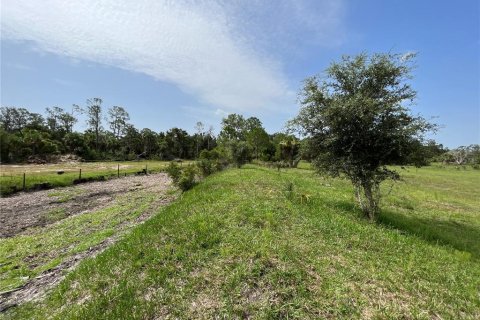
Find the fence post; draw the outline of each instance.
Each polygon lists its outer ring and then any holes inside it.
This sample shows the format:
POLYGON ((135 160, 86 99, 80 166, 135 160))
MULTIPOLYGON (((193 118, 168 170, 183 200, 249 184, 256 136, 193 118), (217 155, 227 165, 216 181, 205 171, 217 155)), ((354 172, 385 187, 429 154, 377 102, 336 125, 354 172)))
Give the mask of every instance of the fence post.
POLYGON ((119 165, 118 163, 117 170, 117 176, 119 179, 120 174, 119 165))
POLYGON ((79 179, 81 179, 81 176, 82 170, 80 167, 79 172, 79 179))
POLYGON ((24 171, 23 176, 23 191, 27 190, 26 189, 26 174, 24 171))

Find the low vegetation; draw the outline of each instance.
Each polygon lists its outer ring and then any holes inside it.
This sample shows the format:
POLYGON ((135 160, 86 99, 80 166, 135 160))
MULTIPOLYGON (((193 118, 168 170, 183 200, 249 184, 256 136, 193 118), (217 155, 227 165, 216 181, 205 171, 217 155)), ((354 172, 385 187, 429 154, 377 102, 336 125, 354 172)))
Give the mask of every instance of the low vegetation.
MULTIPOLYGON (((434 166, 422 169, 408 168, 404 173, 404 179, 392 188, 401 190, 384 197, 380 221, 376 223, 363 219, 362 211, 354 205, 352 185, 346 180, 315 176, 305 163, 299 163, 299 169, 272 169, 251 165, 225 171, 208 177, 144 224, 135 228, 122 240, 95 258, 86 260, 59 285, 45 300, 10 309, 6 316, 14 319, 43 318, 73 319, 166 318, 288 318, 311 319, 326 318, 347 319, 356 318, 477 319, 480 315, 480 255, 479 199, 475 194, 479 187, 480 171, 468 169, 464 171, 434 166)), ((387 193, 391 186, 387 183, 381 187, 387 193)))

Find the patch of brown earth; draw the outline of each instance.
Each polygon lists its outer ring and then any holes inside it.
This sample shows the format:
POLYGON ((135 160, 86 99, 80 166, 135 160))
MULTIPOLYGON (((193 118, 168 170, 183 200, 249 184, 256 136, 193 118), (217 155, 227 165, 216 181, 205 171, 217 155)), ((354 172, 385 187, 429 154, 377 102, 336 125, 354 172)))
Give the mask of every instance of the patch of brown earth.
POLYGON ((86 251, 78 253, 68 258, 58 266, 44 272, 24 285, 11 291, 0 293, 0 312, 25 302, 37 300, 43 298, 48 290, 55 286, 64 278, 66 271, 74 269, 84 258, 93 257, 102 252, 118 240, 125 230, 132 226, 144 222, 156 212, 158 208, 171 202, 175 196, 165 196, 167 190, 172 183, 165 173, 145 176, 134 176, 102 182, 95 182, 83 185, 44 191, 21 193, 11 197, 0 199, 1 210, 0 215, 0 234, 4 237, 13 236, 23 232, 28 233, 29 228, 44 225, 46 221, 42 218, 46 212, 57 209, 64 209, 67 215, 81 214, 113 204, 116 195, 132 193, 142 189, 159 195, 158 199, 151 204, 145 211, 132 222, 125 222, 117 227, 118 232, 113 236, 90 248, 86 251), (60 195, 52 197, 52 192, 60 195))
POLYGON ((23 232, 31 227, 44 226, 53 222, 43 218, 50 212, 60 210, 65 212, 65 217, 83 213, 94 209, 96 210, 109 205, 113 202, 116 196, 133 191, 141 190, 154 191, 164 191, 165 184, 170 179, 164 174, 152 174, 154 175, 136 176, 130 176, 118 179, 112 179, 107 181, 95 182, 62 188, 53 189, 34 192, 22 192, 9 197, 0 198, 0 238, 11 237, 23 232))

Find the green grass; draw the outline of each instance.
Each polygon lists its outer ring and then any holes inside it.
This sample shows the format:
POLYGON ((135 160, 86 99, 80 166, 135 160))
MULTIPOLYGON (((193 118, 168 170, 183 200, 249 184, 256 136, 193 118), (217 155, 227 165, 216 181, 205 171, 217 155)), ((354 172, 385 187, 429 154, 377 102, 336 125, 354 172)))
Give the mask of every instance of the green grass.
MULTIPOLYGON (((277 319, 282 318, 315 319, 323 318, 344 319, 360 318, 375 319, 478 319, 480 315, 480 261, 474 257, 480 239, 478 232, 478 201, 469 187, 478 187, 478 173, 471 171, 449 183, 456 191, 437 184, 455 174, 449 171, 443 176, 438 168, 411 170, 397 194, 385 198, 385 212, 380 223, 371 223, 363 218, 353 204, 352 190, 347 180, 318 178, 309 170, 274 170, 247 165, 243 168, 228 170, 209 177, 144 224, 135 228, 119 242, 94 259, 87 259, 59 285, 44 301, 26 304, 7 313, 6 317, 16 319, 72 319, 233 318, 277 319), (401 222, 416 216, 449 216, 451 205, 460 208, 455 217, 468 220, 472 231, 462 250, 447 237, 436 243, 418 235, 430 229, 428 224, 418 230, 393 228, 383 220, 391 213, 401 222), (437 199, 428 197, 430 192, 437 193, 437 199)), ((450 233, 461 237, 465 227, 453 225, 450 233)))
MULTIPOLYGON (((401 182, 396 183, 390 195, 386 196, 383 203, 383 211, 380 217, 380 222, 419 236, 434 243, 442 243, 471 254, 475 259, 480 259, 480 171, 469 168, 465 170, 458 170, 454 167, 441 167, 436 165, 419 169, 410 167, 405 170, 398 169, 403 178, 401 182)), ((388 189, 386 183, 384 189, 388 189)))
MULTIPOLYGON (((118 174, 118 166, 120 166, 120 176, 131 175, 146 168, 149 173, 153 173, 162 171, 168 166, 169 162, 163 161, 127 161, 123 162, 95 162, 87 163, 67 164, 29 165, 0 165, 0 195, 5 196, 23 190, 23 173, 26 173, 25 190, 34 190, 36 185, 44 183, 49 183, 51 187, 62 187, 72 185, 74 180, 79 178, 81 169, 81 177, 88 179, 96 179, 103 177, 106 179, 116 178, 118 174), (64 171, 64 173, 59 175, 57 171, 64 171)), ((192 161, 184 161, 184 166, 192 161)))

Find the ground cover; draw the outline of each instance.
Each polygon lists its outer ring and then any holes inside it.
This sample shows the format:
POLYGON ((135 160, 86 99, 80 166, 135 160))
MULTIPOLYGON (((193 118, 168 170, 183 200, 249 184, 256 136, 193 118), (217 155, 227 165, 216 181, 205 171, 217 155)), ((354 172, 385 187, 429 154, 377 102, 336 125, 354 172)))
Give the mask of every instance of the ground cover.
POLYGON ((478 189, 478 171, 466 171, 441 173, 442 168, 409 169, 400 188, 384 198, 384 214, 379 222, 372 223, 364 219, 353 203, 352 189, 347 180, 315 177, 310 170, 299 169, 279 170, 248 165, 240 169, 231 169, 209 177, 170 205, 159 210, 157 214, 94 259, 87 259, 41 302, 32 302, 10 310, 4 317, 20 319, 37 318, 79 319, 212 318, 290 318, 313 319, 324 318, 347 319, 357 318, 456 319, 478 319, 480 315, 480 265, 476 246, 480 241, 478 225, 478 200, 472 187, 478 189), (417 229, 401 222, 416 215, 459 219, 459 223, 450 225, 450 232, 458 237, 445 237, 432 231, 437 228, 435 223, 425 223, 424 227, 417 229), (470 241, 457 242, 462 234, 470 241), (386 220, 389 212, 398 218, 386 220), (473 230, 464 234, 466 224, 473 230), (457 179, 450 177, 456 174, 462 175, 457 179))

